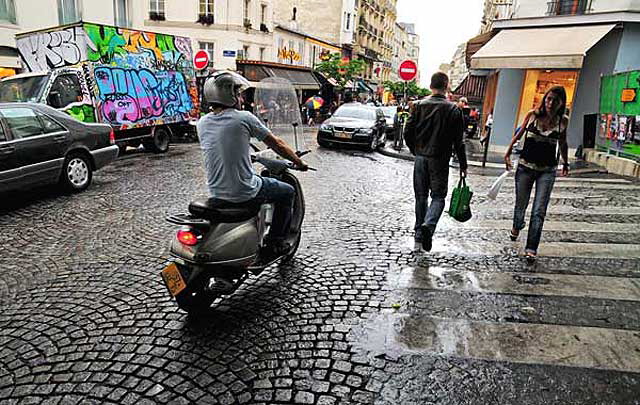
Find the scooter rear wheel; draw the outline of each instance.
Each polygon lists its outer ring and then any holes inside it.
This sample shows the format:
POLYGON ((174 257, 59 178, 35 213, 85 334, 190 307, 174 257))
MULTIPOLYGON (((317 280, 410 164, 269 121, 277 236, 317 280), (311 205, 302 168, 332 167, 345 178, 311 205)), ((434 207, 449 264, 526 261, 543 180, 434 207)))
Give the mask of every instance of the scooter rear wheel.
POLYGON ((192 281, 187 288, 175 297, 179 307, 190 315, 199 315, 207 311, 213 302, 218 296, 211 292, 206 290, 206 284, 209 280, 205 277, 200 277, 197 279, 192 281))

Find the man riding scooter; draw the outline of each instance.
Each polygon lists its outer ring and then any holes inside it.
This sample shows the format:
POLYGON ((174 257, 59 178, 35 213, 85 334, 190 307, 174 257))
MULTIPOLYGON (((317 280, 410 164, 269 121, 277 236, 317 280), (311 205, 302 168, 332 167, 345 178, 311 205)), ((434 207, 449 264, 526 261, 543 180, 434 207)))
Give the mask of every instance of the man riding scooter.
POLYGON ((267 262, 287 253, 291 248, 285 239, 291 218, 295 190, 291 185, 272 178, 258 176, 252 167, 250 153, 250 141, 252 137, 262 142, 282 157, 292 162, 299 170, 305 170, 309 167, 300 159, 289 145, 270 131, 261 121, 250 112, 241 110, 243 100, 242 94, 251 84, 243 77, 231 71, 223 71, 215 74, 204 83, 204 98, 211 106, 211 112, 202 117, 197 123, 197 132, 203 154, 208 186, 211 198, 228 202, 242 204, 250 201, 261 204, 274 203, 275 207, 269 234, 266 239, 264 258, 267 262))

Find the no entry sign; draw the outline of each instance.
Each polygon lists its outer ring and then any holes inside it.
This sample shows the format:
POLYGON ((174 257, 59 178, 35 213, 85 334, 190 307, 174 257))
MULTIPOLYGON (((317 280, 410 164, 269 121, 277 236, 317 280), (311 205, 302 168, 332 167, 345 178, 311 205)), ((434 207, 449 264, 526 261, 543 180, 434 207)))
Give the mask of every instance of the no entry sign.
POLYGON ((417 66, 415 62, 411 60, 406 60, 402 62, 399 68, 399 75, 402 80, 406 81, 410 81, 414 79, 417 75, 418 70, 417 66))
POLYGON ((209 63, 209 57, 208 52, 207 52, 203 50, 199 50, 194 56, 193 63, 194 63, 194 67, 199 70, 203 69, 207 67, 209 63))

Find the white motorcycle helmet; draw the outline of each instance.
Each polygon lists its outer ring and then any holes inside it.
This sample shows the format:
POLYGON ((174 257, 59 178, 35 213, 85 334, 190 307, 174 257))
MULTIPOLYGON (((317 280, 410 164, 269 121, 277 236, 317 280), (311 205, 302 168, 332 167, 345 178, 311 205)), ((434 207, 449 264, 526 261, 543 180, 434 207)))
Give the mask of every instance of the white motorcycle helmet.
POLYGON ((240 98, 241 93, 248 89, 252 85, 245 78, 236 72, 228 71, 221 71, 213 74, 213 76, 207 79, 204 85, 204 98, 208 103, 220 105, 228 107, 240 107, 240 98))

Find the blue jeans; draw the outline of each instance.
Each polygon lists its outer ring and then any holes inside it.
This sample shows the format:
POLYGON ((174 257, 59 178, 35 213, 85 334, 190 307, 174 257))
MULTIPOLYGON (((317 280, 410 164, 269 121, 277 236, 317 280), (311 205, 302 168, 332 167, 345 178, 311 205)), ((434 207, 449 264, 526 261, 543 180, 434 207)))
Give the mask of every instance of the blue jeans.
POLYGON ((448 155, 445 159, 439 158, 433 158, 417 155, 415 157, 413 183, 414 181, 415 205, 415 211, 416 219, 414 228, 416 240, 422 240, 421 225, 426 225, 432 233, 435 232, 436 227, 444 209, 448 186, 449 166, 449 159, 448 155), (428 200, 429 192, 431 196, 431 205, 428 200))
POLYGON ((519 165, 517 169, 515 177, 516 193, 516 202, 514 211, 513 228, 519 231, 525 227, 525 223, 524 219, 530 196, 534 183, 536 188, 525 250, 527 252, 536 253, 540 242, 542 230, 550 197, 556 177, 556 171, 538 171, 519 165))
POLYGON ((274 203, 274 209, 272 221, 268 238, 270 242, 279 242, 284 240, 287 236, 290 225, 295 191, 292 186, 284 182, 268 177, 262 177, 262 186, 254 200, 261 204, 270 203, 274 203))

